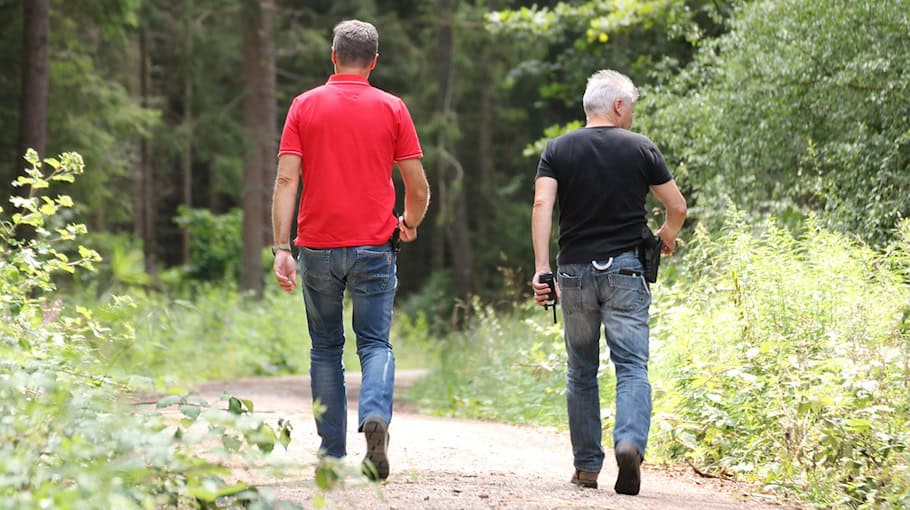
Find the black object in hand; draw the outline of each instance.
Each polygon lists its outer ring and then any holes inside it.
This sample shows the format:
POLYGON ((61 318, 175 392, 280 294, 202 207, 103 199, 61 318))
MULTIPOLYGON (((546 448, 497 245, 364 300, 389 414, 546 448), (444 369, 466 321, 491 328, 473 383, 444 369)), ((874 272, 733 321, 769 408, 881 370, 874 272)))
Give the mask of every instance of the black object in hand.
POLYGON ((642 244, 640 246, 641 261, 644 268, 644 276, 646 280, 651 283, 656 282, 659 268, 663 241, 659 236, 653 234, 648 228, 644 229, 642 244))
POLYGON ((547 309, 551 306, 553 307, 554 325, 557 321, 556 316, 556 310, 557 296, 553 274, 548 272, 549 273, 541 273, 538 278, 539 282, 543 284, 547 284, 549 287, 549 292, 547 299, 544 303, 544 308, 547 309))

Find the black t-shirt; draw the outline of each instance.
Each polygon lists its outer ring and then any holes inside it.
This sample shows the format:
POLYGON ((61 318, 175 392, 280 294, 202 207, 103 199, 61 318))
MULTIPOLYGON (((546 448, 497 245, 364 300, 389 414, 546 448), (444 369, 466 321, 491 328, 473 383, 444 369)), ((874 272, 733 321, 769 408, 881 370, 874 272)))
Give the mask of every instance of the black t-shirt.
POLYGON ((646 221, 645 199, 651 185, 661 185, 673 179, 659 150, 647 137, 616 127, 594 127, 575 130, 548 142, 540 160, 537 177, 550 177, 558 180, 557 203, 559 215, 559 245, 558 264, 576 264, 605 259, 635 248, 640 244, 646 221))

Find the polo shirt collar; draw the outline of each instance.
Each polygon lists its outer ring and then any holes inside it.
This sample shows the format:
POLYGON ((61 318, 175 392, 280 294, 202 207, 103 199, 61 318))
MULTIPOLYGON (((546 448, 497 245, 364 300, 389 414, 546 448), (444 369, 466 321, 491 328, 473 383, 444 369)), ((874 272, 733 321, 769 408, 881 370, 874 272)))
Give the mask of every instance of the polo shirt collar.
POLYGON ((360 75, 354 74, 334 74, 329 77, 327 84, 354 84, 369 85, 369 82, 367 78, 360 75))

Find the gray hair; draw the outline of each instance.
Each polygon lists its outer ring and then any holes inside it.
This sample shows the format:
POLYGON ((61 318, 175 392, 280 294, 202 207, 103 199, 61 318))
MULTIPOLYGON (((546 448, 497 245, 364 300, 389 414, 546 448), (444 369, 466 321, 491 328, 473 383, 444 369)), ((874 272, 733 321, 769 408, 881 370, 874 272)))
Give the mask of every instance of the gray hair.
POLYGON ((332 46, 339 64, 349 66, 367 67, 377 55, 379 37, 375 26, 367 22, 356 20, 346 20, 337 24, 333 31, 333 42, 332 46))
POLYGON ((613 103, 617 98, 632 105, 639 97, 638 90, 628 77, 614 70, 600 70, 593 74, 588 80, 586 89, 583 98, 584 111, 587 116, 605 116, 611 112, 613 103))

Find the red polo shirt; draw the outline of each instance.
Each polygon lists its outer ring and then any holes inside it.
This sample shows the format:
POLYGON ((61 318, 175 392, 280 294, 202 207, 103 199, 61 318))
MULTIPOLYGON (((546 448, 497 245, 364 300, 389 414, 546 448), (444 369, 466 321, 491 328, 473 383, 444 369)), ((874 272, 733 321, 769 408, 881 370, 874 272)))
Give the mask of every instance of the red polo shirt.
POLYGON ((413 122, 406 106, 401 99, 374 87, 363 76, 335 74, 324 85, 305 92, 295 98, 288 112, 278 154, 296 154, 302 158, 303 193, 298 214, 297 246, 321 248, 379 245, 388 241, 397 224, 397 219, 394 215, 395 193, 392 177, 393 162, 423 157, 413 122))

